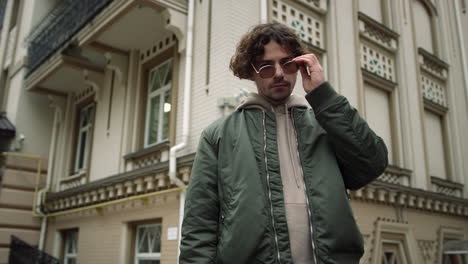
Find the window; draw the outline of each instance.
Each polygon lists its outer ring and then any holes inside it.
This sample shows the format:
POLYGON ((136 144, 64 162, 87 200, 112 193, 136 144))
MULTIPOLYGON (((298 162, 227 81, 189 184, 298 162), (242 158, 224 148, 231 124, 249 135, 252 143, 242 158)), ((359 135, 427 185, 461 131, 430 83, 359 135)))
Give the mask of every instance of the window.
POLYGON ((13 0, 13 6, 11 15, 10 26, 10 31, 15 27, 16 27, 18 21, 18 17, 19 11, 20 2, 19 0, 15 0, 14 2, 13 0))
POLYGON ((424 117, 426 136, 426 141, 428 160, 429 172, 430 176, 433 176, 444 179, 447 179, 447 170, 445 161, 446 153, 444 145, 444 141, 443 120, 443 116, 439 115, 435 113, 430 110, 426 109, 424 112, 424 117))
POLYGON ((401 244, 399 243, 384 242, 382 245, 381 263, 384 264, 402 264, 403 262, 401 256, 401 244))
POLYGON ((418 51, 419 55, 420 77, 420 93, 423 99, 424 109, 425 142, 427 167, 429 176, 449 180, 453 180, 450 175, 449 161, 448 135, 447 131, 449 126, 448 115, 449 106, 447 81, 449 72, 447 63, 423 48, 419 47, 418 51))
POLYGON ((7 105, 7 101, 9 86, 9 72, 8 68, 4 70, 3 70, 0 76, 0 111, 5 111, 7 105))
POLYGON ((389 164, 395 164, 394 157, 392 131, 392 106, 391 93, 384 89, 378 87, 369 83, 364 84, 365 97, 366 115, 366 119, 370 126, 384 141, 387 147, 388 151, 389 164))
MULTIPOLYGON (((398 93, 399 93, 397 69, 398 34, 382 23, 377 21, 366 14, 360 12, 358 13, 360 36, 360 58, 363 83, 364 105, 366 119, 372 129, 383 139, 386 144, 388 151, 389 164, 396 168, 403 165, 401 152, 400 154, 402 136, 400 126, 400 114, 398 110, 399 100, 398 93)), ((401 184, 407 185, 410 183, 406 179, 407 175, 397 173, 396 177, 392 177, 391 182, 401 184)), ((382 14, 380 1, 377 1, 372 9, 377 14, 382 14)), ((379 179, 390 183, 390 178, 383 177, 379 179)), ((361 6, 368 1, 360 1, 361 6)))
POLYGON ((427 6, 429 4, 425 2, 427 1, 414 0, 413 5, 414 20, 416 31, 415 30, 417 47, 421 47, 433 54, 435 53, 434 40, 434 31, 432 22, 432 18, 430 10, 427 6))
POLYGON ((407 224, 392 222, 386 220, 380 221, 377 224, 377 231, 375 240, 376 246, 372 263, 391 264, 401 264, 418 263, 414 261, 419 259, 416 250, 414 241, 415 241, 412 229, 407 224))
POLYGON ((136 228, 135 250, 135 254, 134 264, 159 264, 161 255, 161 224, 146 224, 142 225, 138 225, 136 228))
POLYGON ((383 9, 382 2, 381 0, 359 0, 359 10, 367 15, 371 17, 375 20, 381 23, 384 23, 382 14, 383 9))
POLYGON ((93 122, 94 116, 94 103, 86 105, 79 110, 78 122, 77 129, 77 139, 75 155, 75 159, 74 174, 84 171, 88 168, 89 155, 90 151, 91 143, 93 122))
POLYGON ((63 260, 64 264, 74 264, 77 262, 78 244, 78 230, 74 229, 76 230, 68 230, 63 232, 64 240, 63 260))
POLYGON ((468 254, 467 250, 468 246, 468 241, 463 234, 463 228, 457 228, 441 226, 438 232, 438 243, 443 246, 439 248, 438 257, 438 263, 449 264, 468 264, 468 254))
POLYGON ((7 0, 0 0, 0 30, 3 26, 4 19, 6 8, 7 0))
POLYGON ((171 106, 172 100, 172 59, 168 59, 150 70, 148 77, 148 89, 147 91, 145 137, 145 147, 151 146, 169 139, 170 118, 172 105, 171 106))

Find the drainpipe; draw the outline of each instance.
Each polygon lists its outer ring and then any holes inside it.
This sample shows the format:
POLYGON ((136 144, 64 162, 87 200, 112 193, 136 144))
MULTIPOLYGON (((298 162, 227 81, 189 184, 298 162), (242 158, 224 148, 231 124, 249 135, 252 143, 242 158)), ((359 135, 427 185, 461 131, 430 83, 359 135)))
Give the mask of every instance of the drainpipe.
MULTIPOLYGON (((191 97, 192 60, 193 42, 194 7, 194 0, 188 0, 189 5, 188 9, 187 30, 185 62, 184 91, 184 98, 182 134, 182 142, 172 147, 171 147, 169 155, 169 175, 170 181, 174 183, 179 187, 184 187, 185 185, 183 181, 177 178, 177 174, 176 153, 186 147, 188 142, 189 134, 190 115, 191 97)), ((179 219, 179 230, 178 228, 179 235, 178 256, 180 253, 181 229, 184 212, 185 198, 185 190, 181 192, 180 198, 179 219)))
MULTIPOLYGON (((39 191, 37 195, 38 199, 37 203, 41 204, 42 202, 43 193, 49 191, 50 189, 53 170, 54 161, 55 157, 56 141, 56 137, 58 132, 59 118, 60 118, 59 113, 59 109, 55 105, 54 117, 54 121, 52 135, 51 134, 52 139, 51 146, 50 146, 47 175, 45 188, 39 191)), ((38 249, 42 251, 44 250, 45 237, 47 230, 47 216, 43 216, 41 226, 39 241, 38 249)), ((39 206, 38 206, 39 214, 44 215, 39 206)), ((33 213, 38 213, 37 211, 33 213)))
POLYGON ((260 13, 260 23, 265 24, 263 23, 267 23, 267 1, 269 0, 261 0, 260 13))
POLYGON ((464 81, 465 95, 466 103, 468 106, 468 77, 467 60, 464 48, 465 46, 463 32, 461 26, 461 21, 459 11, 460 10, 459 4, 457 0, 454 0, 455 7, 456 23, 457 30, 458 36, 458 41, 459 47, 461 54, 462 65, 462 69, 464 81))

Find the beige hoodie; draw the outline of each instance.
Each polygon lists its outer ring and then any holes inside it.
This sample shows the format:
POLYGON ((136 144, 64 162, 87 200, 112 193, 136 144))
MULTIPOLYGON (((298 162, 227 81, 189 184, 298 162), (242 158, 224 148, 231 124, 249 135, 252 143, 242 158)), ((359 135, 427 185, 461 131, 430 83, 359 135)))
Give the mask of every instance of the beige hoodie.
POLYGON ((313 252, 311 244, 310 228, 305 195, 303 173, 300 161, 299 153, 297 147, 297 139, 290 112, 290 108, 295 107, 310 107, 305 98, 295 95, 291 95, 285 104, 276 106, 271 105, 264 97, 254 93, 250 93, 246 99, 241 104, 237 109, 250 109, 254 108, 275 113, 276 120, 277 140, 279 154, 280 170, 283 186, 283 190, 287 223, 289 232, 290 243, 293 263, 298 264, 308 264, 313 263, 313 252))

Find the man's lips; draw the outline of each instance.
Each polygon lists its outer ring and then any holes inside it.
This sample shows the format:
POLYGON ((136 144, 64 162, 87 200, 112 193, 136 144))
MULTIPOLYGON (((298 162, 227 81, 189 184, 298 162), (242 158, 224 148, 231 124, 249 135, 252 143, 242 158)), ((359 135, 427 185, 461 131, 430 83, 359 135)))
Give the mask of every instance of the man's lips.
POLYGON ((285 88, 289 87, 289 83, 279 83, 272 85, 272 88, 285 88))

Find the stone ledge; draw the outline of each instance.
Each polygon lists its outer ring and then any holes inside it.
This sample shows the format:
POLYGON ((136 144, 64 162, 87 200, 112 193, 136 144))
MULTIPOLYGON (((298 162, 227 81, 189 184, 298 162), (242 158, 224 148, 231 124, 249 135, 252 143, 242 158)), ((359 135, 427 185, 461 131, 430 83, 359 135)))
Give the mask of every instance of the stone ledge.
POLYGON ((432 212, 449 215, 468 217, 468 199, 461 198, 445 195, 439 193, 388 183, 377 180, 370 184, 356 191, 351 191, 351 196, 353 199, 378 203, 400 206, 407 208, 417 209, 432 212))
MULTIPOLYGON (((126 198, 142 194, 174 188, 175 184, 171 183, 168 174, 169 162, 163 162, 154 165, 123 173, 115 175, 60 192, 54 193, 48 193, 45 202, 45 207, 47 212, 55 212, 87 206, 106 202, 122 198, 126 198)), ((178 170, 178 178, 188 185, 192 165, 195 154, 190 154, 178 158, 177 164, 178 170)))

